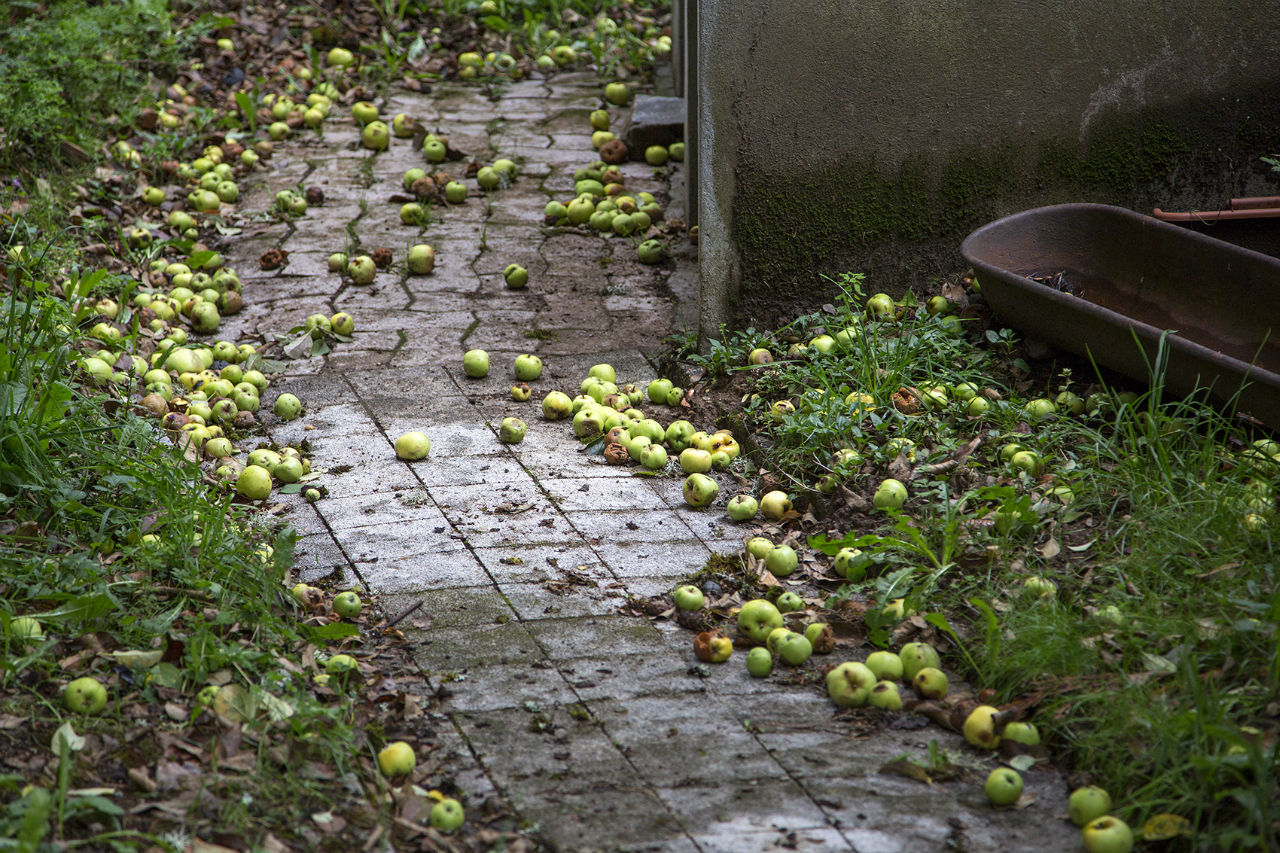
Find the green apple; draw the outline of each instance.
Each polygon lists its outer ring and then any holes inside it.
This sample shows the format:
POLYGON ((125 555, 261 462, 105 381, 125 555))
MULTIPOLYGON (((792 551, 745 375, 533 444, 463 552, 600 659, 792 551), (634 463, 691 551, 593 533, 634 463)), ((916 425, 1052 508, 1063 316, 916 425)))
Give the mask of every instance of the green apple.
POLYGON ((647 163, 652 166, 658 167, 666 164, 669 159, 669 151, 665 146, 659 145, 651 145, 646 148, 644 154, 644 158, 647 163))
POLYGON ((948 680, 945 674, 935 667, 925 667, 917 672, 912 679, 912 686, 920 697, 926 699, 942 699, 946 697, 948 690, 948 680))
POLYGON ((465 202, 468 194, 466 185, 456 181, 449 181, 444 188, 444 193, 446 201, 450 204, 461 204, 465 202))
POLYGON ((543 367, 542 360, 534 354, 523 354, 515 357, 513 368, 515 377, 521 381, 527 382, 534 381, 540 378, 543 367))
POLYGON ((775 604, 781 613, 790 613, 803 610, 805 606, 803 599, 796 593, 791 591, 787 591, 779 595, 775 601, 775 604))
POLYGON ((999 806, 1011 805, 1016 802, 1023 792, 1023 780, 1017 771, 1007 767, 998 767, 990 773, 984 787, 985 792, 992 805, 999 806))
POLYGON ((791 501, 785 492, 778 490, 773 490, 762 496, 759 503, 761 513, 768 519, 779 522, 792 507, 791 501))
POLYGON ((669 406, 679 406, 684 396, 684 389, 678 386, 675 386, 670 389, 665 403, 669 406))
POLYGON ((868 314, 877 319, 884 319, 891 318, 896 312, 896 307, 891 297, 884 293, 878 293, 868 298, 866 306, 868 314))
POLYGON ((424 155, 429 162, 434 163, 442 163, 447 157, 447 147, 445 143, 438 138, 429 137, 424 140, 423 149, 424 155))
POLYGON ((1027 746, 1035 746, 1041 743, 1040 735, 1036 726, 1029 722, 1011 722, 1006 725, 1003 734, 1004 740, 1020 743, 1027 746))
POLYGON ((472 349, 465 353, 463 361, 464 371, 469 378, 485 378, 488 374, 490 365, 488 353, 481 349, 472 349))
POLYGON ((995 731, 995 718, 999 711, 994 707, 987 705, 979 705, 968 714, 964 722, 962 731, 966 740, 971 744, 980 748, 993 749, 999 745, 1001 738, 995 731))
POLYGON ((412 772, 416 763, 416 758, 412 746, 405 741, 398 741, 390 744, 377 754, 379 768, 385 776, 392 778, 402 776, 412 772))
POLYGON ((527 286, 529 279, 529 273, 525 268, 513 262, 504 269, 504 279, 508 288, 513 289, 522 289, 527 286))
POLYGON ((886 710, 900 710, 903 704, 900 692, 896 682, 887 680, 880 680, 873 687, 867 699, 868 705, 886 710))
POLYGON ((790 632, 777 643, 777 654, 787 665, 798 666, 805 662, 812 655, 813 649, 809 640, 801 634, 790 632))
POLYGON ((410 273, 416 275, 425 275, 431 273, 435 264, 435 253, 432 246, 425 244, 415 244, 409 250, 406 257, 406 264, 410 273))
POLYGON ((423 433, 419 431, 410 431, 398 437, 395 442, 395 451, 398 458, 408 461, 417 461, 427 457, 430 450, 430 439, 423 433))
POLYGON ((526 435, 527 427, 524 421, 518 418, 512 417, 505 417, 501 422, 499 432, 499 437, 502 442, 510 444, 517 444, 522 442, 526 435))
POLYGON ((1058 590, 1057 584, 1051 580, 1038 576, 1033 576, 1025 579, 1022 587, 1024 594, 1042 600, 1056 598, 1058 590))
POLYGON ((903 667, 903 675, 909 682, 922 669, 927 667, 940 668, 940 658, 937 652, 931 645, 921 642, 914 642, 904 645, 898 654, 903 667))
POLYGON ((361 143, 365 148, 375 151, 383 151, 389 147, 391 136, 390 130, 383 121, 373 121, 364 126, 361 136, 361 143))
POLYGON ((765 646, 757 646, 748 652, 746 663, 748 672, 752 677, 759 678, 767 677, 773 670, 773 655, 765 646))
POLYGON ((335 596, 333 602, 333 611, 343 618, 355 618, 361 613, 362 607, 362 602, 358 594, 353 591, 344 591, 335 596))
POLYGON ((777 607, 772 603, 764 599, 754 599, 744 604, 737 615, 737 624, 739 632, 756 643, 761 643, 765 642, 770 632, 783 625, 783 617, 777 607))
POLYGON ((351 656, 347 654, 336 654, 329 658, 325 663, 324 667, 327 674, 335 676, 341 676, 347 673, 354 672, 358 672, 359 668, 357 661, 351 656))
POLYGON ((367 101, 358 101, 352 105, 352 116, 359 125, 363 127, 377 120, 379 115, 379 111, 375 105, 367 101))
POLYGON ((827 692, 832 701, 842 707, 853 707, 865 705, 876 682, 874 674, 862 663, 850 661, 840 664, 828 672, 826 678, 827 692))
POLYGON ((278 396, 273 405, 273 411, 276 416, 285 421, 291 421, 300 416, 302 409, 302 405, 299 399, 295 395, 288 393, 283 393, 278 396))
POLYGON ((328 65, 339 67, 347 67, 353 65, 355 61, 354 55, 350 51, 340 47, 335 47, 330 50, 326 56, 326 61, 328 65))
POLYGON ((1097 786, 1089 786, 1076 789, 1070 796, 1068 802, 1068 814, 1072 822, 1078 826, 1083 827, 1095 820, 1106 815, 1111 811, 1112 803, 1111 797, 1105 789, 1097 786))
POLYGON ((1032 477, 1037 477, 1044 471, 1044 461, 1036 452, 1028 450, 1021 450, 1010 456, 1009 463, 1012 467, 1025 471, 1032 477))
POLYGON ((338 312, 330 317, 330 324, 331 328, 336 334, 344 336, 350 336, 354 331, 354 318, 349 314, 345 312, 338 312))
POLYGON ((747 543, 746 550, 750 555, 758 559, 763 560, 774 547, 774 543, 766 537, 753 537, 747 543))
POLYGON ((691 447, 687 447, 680 453, 679 460, 681 468, 686 474, 704 474, 711 470, 712 464, 711 454, 706 451, 691 447))
POLYGON ((1040 398, 1029 401, 1024 407, 1023 412, 1029 421, 1038 421, 1057 411, 1057 406, 1053 401, 1045 398, 1040 398))
POLYGON ((865 578, 871 561, 870 557, 859 549, 847 547, 837 552, 834 560, 833 567, 837 574, 851 581, 857 582, 865 578))
POLYGON ((13 639, 23 643, 36 643, 44 640, 44 634, 41 623, 36 618, 23 616, 15 618, 11 621, 9 627, 10 635, 13 639))
POLYGON ((107 703, 108 696, 105 687, 93 677, 85 676, 72 681, 65 687, 63 695, 64 703, 68 709, 74 712, 95 715, 103 711, 107 703))
POLYGON ((593 130, 608 130, 610 126, 610 115, 606 109, 596 109, 589 114, 589 122, 593 130))
POLYGON ((873 497, 873 504, 876 508, 881 510, 900 509, 906 501, 907 495, 906 487, 898 480, 891 478, 887 478, 880 483, 873 497))
POLYGON ((1085 853, 1130 853, 1134 845, 1133 833, 1128 825, 1116 817, 1108 815, 1096 819, 1087 824, 1082 831, 1082 842, 1085 853))
POLYGON ((354 284, 364 286, 372 283, 376 275, 376 265, 370 256, 361 255, 349 260, 347 267, 347 273, 351 278, 354 284))
POLYGON ((680 453, 689 446, 689 441, 695 430, 689 421, 681 419, 672 422, 666 429, 664 436, 666 442, 674 452, 680 453))
POLYGON ((715 480, 701 473, 692 473, 686 478, 682 490, 684 498, 687 504, 695 508, 703 508, 710 505, 717 495, 719 488, 715 480))
POLYGON ((875 675, 877 679, 897 681, 903 677, 904 670, 903 663, 899 655, 889 651, 881 650, 872 653, 868 656, 865 664, 875 675))
POLYGON ((726 511, 730 518, 737 522, 749 521, 755 518, 758 511, 758 503, 754 497, 744 494, 740 494, 730 499, 726 507, 726 511))
POLYGON ((778 545, 770 550, 764 559, 766 568, 777 577, 785 577, 795 572, 798 566, 798 556, 793 548, 789 545, 778 545))
POLYGON ((237 477, 236 486, 237 493, 250 500, 262 500, 270 495, 272 483, 271 473, 264 467, 250 463, 237 477))
POLYGON ((665 449, 661 445, 655 444, 651 444, 641 450, 639 456, 639 461, 643 467, 649 470, 660 470, 666 467, 668 460, 668 455, 665 449))
POLYGON ((445 797, 432 806, 429 816, 429 825, 434 829, 443 833, 449 833, 461 827, 465 820, 465 813, 459 801, 453 798, 445 797))
POLYGON ((404 113, 399 113, 393 117, 391 128, 394 134, 398 138, 411 138, 414 134, 416 123, 412 117, 404 113))
POLYGON ((688 611, 701 609, 704 604, 704 595, 698 587, 691 585, 683 585, 676 588, 673 593, 674 602, 677 608, 688 611))
POLYGON ((559 420, 569 417, 572 412, 572 401, 565 393, 558 391, 551 391, 544 398, 541 405, 544 418, 548 420, 559 420))
POLYGON ((631 100, 631 91, 624 83, 618 82, 613 82, 606 85, 604 92, 605 100, 614 105, 619 106, 625 106, 631 100))
POLYGON ((500 185, 502 178, 502 174, 488 165, 480 169, 476 175, 476 179, 479 186, 486 191, 497 189, 500 185))

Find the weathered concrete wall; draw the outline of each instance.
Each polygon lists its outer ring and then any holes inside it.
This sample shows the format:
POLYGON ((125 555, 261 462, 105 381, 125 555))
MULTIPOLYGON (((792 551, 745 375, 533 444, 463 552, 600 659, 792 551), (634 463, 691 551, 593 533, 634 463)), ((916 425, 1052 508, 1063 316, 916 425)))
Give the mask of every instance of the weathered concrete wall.
POLYGON ((1052 0, 928 0, 815 0, 795 4, 761 0, 700 0, 697 24, 698 67, 690 82, 699 101, 698 155, 702 278, 701 323, 704 336, 728 318, 773 319, 795 303, 820 298, 821 272, 866 271, 877 288, 900 291, 959 268, 958 242, 973 228, 1001 215, 1041 204, 1075 200, 1110 202, 1140 210, 1219 206, 1232 196, 1275 193, 1280 184, 1257 157, 1280 150, 1280 10, 1271 3, 1205 3, 1183 0, 1085 0, 1065 8, 1052 0))

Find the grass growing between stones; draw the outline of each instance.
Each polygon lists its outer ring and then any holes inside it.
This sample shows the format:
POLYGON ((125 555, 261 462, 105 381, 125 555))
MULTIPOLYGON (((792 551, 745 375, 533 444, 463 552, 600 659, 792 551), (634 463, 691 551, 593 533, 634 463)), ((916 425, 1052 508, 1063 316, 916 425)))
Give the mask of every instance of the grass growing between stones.
POLYGON ((1280 842, 1280 703, 1280 593, 1276 589, 1276 484, 1280 476, 1280 445, 1199 400, 1168 399, 1161 393, 1162 362, 1156 359, 1149 388, 1127 393, 1092 379, 1087 364, 1030 365, 1015 335, 989 325, 978 293, 948 284, 949 303, 867 300, 858 276, 845 276, 842 300, 775 331, 726 334, 697 360, 727 393, 740 392, 746 425, 762 448, 755 459, 765 479, 782 486, 817 517, 808 526, 810 547, 827 556, 849 547, 862 551, 862 568, 841 579, 825 561, 816 582, 832 607, 857 603, 870 644, 888 648, 922 636, 947 649, 945 662, 1002 705, 1029 708, 1055 758, 1111 792, 1117 814, 1141 831, 1148 818, 1177 814, 1194 849, 1274 849, 1280 842), (910 495, 901 509, 879 510, 870 497, 887 476, 904 482, 910 495), (759 346, 772 350, 773 362, 751 366, 747 355, 759 346))

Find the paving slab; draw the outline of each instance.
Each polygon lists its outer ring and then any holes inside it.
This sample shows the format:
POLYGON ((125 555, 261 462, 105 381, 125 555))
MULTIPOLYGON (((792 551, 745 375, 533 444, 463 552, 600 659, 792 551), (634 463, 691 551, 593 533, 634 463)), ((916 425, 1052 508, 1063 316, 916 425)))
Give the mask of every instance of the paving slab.
MULTIPOLYGON (((933 728, 887 729, 838 713, 812 679, 782 669, 767 680, 750 678, 741 665, 709 666, 694 659, 689 631, 627 615, 634 597, 663 594, 717 553, 735 552, 750 531, 684 505, 678 471, 652 479, 584 452, 567 424, 544 421, 538 403, 551 387, 575 394, 587 369, 605 361, 642 388, 658 374, 644 355, 696 317, 697 256, 685 249, 660 266, 638 264, 633 241, 542 224, 547 199, 572 197, 574 170, 596 160, 585 118, 600 102, 600 84, 592 72, 515 82, 490 99, 480 88, 442 83, 431 93, 390 92, 384 111, 409 113, 474 157, 514 156, 522 166, 515 182, 486 194, 471 177, 466 204, 432 208, 426 228, 405 226, 398 218, 403 171, 427 165, 418 148, 401 139, 376 157, 359 149, 355 127, 344 118, 318 138, 281 144, 270 169, 246 184, 244 210, 269 206, 274 190, 303 183, 324 187, 327 201, 296 220, 252 225, 226 253, 246 283, 247 309, 226 321, 227 336, 282 333, 313 312, 349 311, 357 333, 323 357, 291 361, 272 389, 300 396, 305 415, 287 425, 267 418, 275 442, 306 443, 327 496, 312 506, 290 497, 300 578, 332 588, 366 586, 389 615, 418 607, 398 625, 424 676, 418 687, 447 758, 442 770, 469 799, 500 798, 553 849, 580 851, 931 851, 940 849, 1065 850, 1079 845, 1075 830, 1053 816, 1065 809, 1061 779, 1049 774, 1026 774, 1037 802, 1015 814, 986 808, 974 779, 930 787, 879 770, 897 754, 926 755, 931 739, 950 752, 964 750, 955 736, 933 728), (368 287, 328 272, 329 253, 390 247, 394 261, 368 287), (544 373, 525 404, 511 401, 512 359, 526 351, 544 358, 544 373), (430 456, 409 464, 394 457, 394 438, 415 428, 431 436, 430 456), (429 275, 407 275, 404 254, 417 241, 434 246, 437 264, 429 275), (490 351, 491 371, 483 380, 465 377, 461 355, 476 346, 490 351), (496 427, 510 413, 526 419, 529 434, 518 446, 500 443, 496 427), (509 290, 500 273, 512 262, 531 271, 527 290, 509 290), (257 258, 274 246, 291 253, 283 270, 260 271, 257 258)), ((661 199, 681 196, 680 167, 623 166, 628 192, 651 191, 661 199)), ((682 415, 680 408, 650 407, 664 424, 682 415)), ((630 111, 613 108, 614 127, 624 127, 630 111)), ((463 161, 441 167, 462 178, 463 161)), ((737 488, 721 474, 722 491, 737 488)))

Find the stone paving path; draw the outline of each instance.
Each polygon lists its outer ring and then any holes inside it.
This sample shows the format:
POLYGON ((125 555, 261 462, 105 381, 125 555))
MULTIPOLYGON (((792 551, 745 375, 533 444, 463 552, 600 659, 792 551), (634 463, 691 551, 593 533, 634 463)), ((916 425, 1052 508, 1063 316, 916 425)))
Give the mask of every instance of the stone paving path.
MULTIPOLYGON (((378 156, 360 149, 350 120, 328 123, 323 140, 283 145, 265 182, 249 191, 244 210, 267 209, 276 190, 301 183, 322 187, 328 201, 303 218, 246 234, 231 250, 251 304, 228 330, 282 332, 314 312, 349 311, 357 321, 355 339, 324 358, 293 362, 280 388, 297 394, 308 407, 302 420, 272 428, 277 442, 311 441, 313 466, 350 469, 324 477, 329 497, 294 509, 303 580, 367 587, 392 614, 422 599, 424 607, 402 624, 426 677, 418 692, 435 715, 448 766, 470 803, 497 796, 562 850, 758 851, 774 849, 884 851, 1076 849, 1077 832, 1054 816, 1066 812, 1061 780, 1046 774, 1025 774, 1038 803, 1018 813, 992 810, 975 782, 931 787, 877 770, 901 753, 924 759, 931 739, 959 755, 958 739, 938 729, 863 733, 815 689, 749 678, 742 664, 697 668, 688 632, 617 613, 627 596, 660 594, 716 552, 739 550, 745 530, 727 528, 721 511, 693 512, 680 499, 681 480, 640 478, 581 455, 566 423, 544 422, 538 403, 551 387, 571 392, 593 363, 612 362, 621 379, 644 384, 656 374, 644 358, 696 303, 696 260, 656 268, 639 265, 631 241, 573 233, 544 233, 539 225, 546 200, 572 195, 574 170, 593 159, 586 113, 599 104, 595 75, 558 75, 553 83, 517 82, 495 103, 478 88, 442 88, 432 95, 402 93, 381 105, 384 117, 405 111, 473 157, 510 157, 523 164, 514 186, 484 197, 470 179, 471 200, 441 211, 419 240, 390 200, 405 169, 425 165, 418 148, 401 139, 378 156), (369 288, 345 285, 325 268, 329 253, 344 250, 353 234, 364 248, 390 246, 401 264, 408 244, 427 241, 438 252, 435 272, 424 277, 383 270, 369 288), (511 360, 522 351, 540 354, 547 367, 528 404, 510 401, 511 360), (409 465, 396 459, 391 442, 409 429, 423 429, 433 441, 429 460, 409 465), (493 370, 483 381, 464 377, 460 356, 475 346, 490 351, 493 370), (496 439, 496 423, 510 413, 530 423, 525 443, 508 447, 496 439), (528 291, 505 290, 500 272, 513 261, 530 269, 528 291), (270 247, 291 252, 285 269, 258 273, 257 256, 270 247)), ((667 192, 648 165, 625 166, 628 191, 667 192)))

